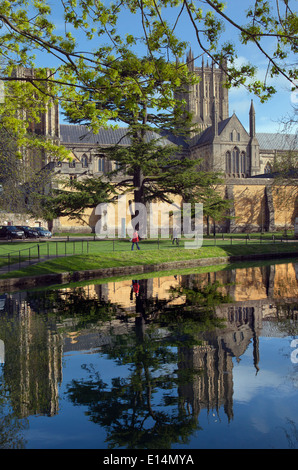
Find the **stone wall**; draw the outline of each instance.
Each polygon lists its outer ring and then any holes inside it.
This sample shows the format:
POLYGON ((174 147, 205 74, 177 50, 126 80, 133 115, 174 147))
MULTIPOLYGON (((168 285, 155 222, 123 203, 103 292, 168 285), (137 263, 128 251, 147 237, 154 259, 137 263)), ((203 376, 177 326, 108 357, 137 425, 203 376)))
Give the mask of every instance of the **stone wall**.
MULTIPOLYGON (((296 188, 292 186, 285 186, 274 184, 271 178, 241 178, 237 179, 227 179, 226 184, 217 189, 223 194, 225 198, 231 201, 230 211, 227 217, 220 221, 216 221, 216 231, 228 233, 251 232, 271 232, 277 230, 283 230, 293 229, 295 217, 298 217, 298 192, 296 188)), ((68 219, 64 217, 55 222, 54 228, 58 231, 93 232, 98 218, 94 210, 87 210, 84 218, 86 223, 68 219)))
POLYGON ((230 220, 222 221, 217 224, 219 231, 236 232, 247 232, 285 230, 293 229, 294 225, 295 217, 298 217, 298 194, 297 187, 288 185, 275 184, 272 178, 249 178, 241 179, 227 180, 226 187, 226 197, 231 201, 230 220))
MULTIPOLYGON (((225 185, 218 187, 218 191, 227 199, 231 201, 230 210, 228 216, 220 221, 216 221, 216 231, 225 233, 250 232, 262 232, 293 229, 294 225, 295 217, 298 217, 298 194, 297 187, 273 184, 273 178, 246 178, 232 179, 226 179, 225 185)), ((73 220, 66 217, 62 217, 54 221, 52 230, 55 232, 79 232, 81 233, 94 232, 96 224, 99 218, 94 209, 86 210, 82 221, 73 220)), ((46 222, 33 219, 26 215, 18 214, 8 214, 2 213, 0 216, 0 224, 4 225, 8 221, 15 225, 37 225, 39 221, 43 226, 47 226, 46 222)), ((115 206, 115 214, 118 220, 117 204, 115 206)), ((127 212, 126 225, 131 217, 127 212)), ((176 198, 176 202, 179 207, 179 198, 176 198)), ((127 195, 127 201, 131 198, 127 195)))

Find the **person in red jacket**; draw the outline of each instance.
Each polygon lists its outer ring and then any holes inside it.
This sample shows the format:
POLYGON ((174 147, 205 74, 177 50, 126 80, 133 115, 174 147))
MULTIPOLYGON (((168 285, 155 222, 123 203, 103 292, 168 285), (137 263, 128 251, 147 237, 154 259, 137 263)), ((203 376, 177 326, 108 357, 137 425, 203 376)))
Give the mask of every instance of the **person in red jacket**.
POLYGON ((133 234, 132 241, 132 245, 131 250, 133 250, 134 246, 135 243, 136 245, 138 250, 140 250, 140 248, 138 244, 139 240, 139 238, 137 230, 135 230, 133 234))

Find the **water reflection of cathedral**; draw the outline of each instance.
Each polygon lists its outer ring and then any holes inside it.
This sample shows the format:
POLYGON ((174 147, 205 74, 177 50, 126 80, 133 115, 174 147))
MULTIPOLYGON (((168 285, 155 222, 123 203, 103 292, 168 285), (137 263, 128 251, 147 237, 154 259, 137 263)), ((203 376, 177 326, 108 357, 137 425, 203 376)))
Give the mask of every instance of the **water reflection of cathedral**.
POLYGON ((198 371, 194 378, 193 383, 181 386, 179 392, 187 406, 191 406, 192 411, 197 417, 202 409, 218 411, 222 405, 229 420, 233 418, 233 359, 239 360, 252 342, 253 354, 252 361, 257 373, 259 369, 259 343, 258 339, 262 328, 262 321, 261 310, 252 307, 229 306, 216 307, 217 313, 220 317, 226 318, 225 327, 214 331, 201 333, 200 339, 203 344, 192 348, 180 348, 180 360, 179 369, 189 369, 198 371))
POLYGON ((0 307, 0 337, 2 341, 2 372, 5 379, 6 389, 10 391, 10 399, 15 415, 22 418, 37 414, 51 416, 57 414, 59 402, 58 397, 58 387, 62 380, 62 364, 63 344, 61 335, 57 332, 54 322, 49 321, 45 322, 44 316, 40 316, 36 306, 31 305, 26 292, 20 292, 9 295, 2 295, 0 307))
POLYGON ((223 285, 222 290, 229 294, 235 301, 231 304, 223 304, 216 307, 217 316, 226 320, 224 329, 213 332, 206 332, 202 334, 203 346, 197 346, 191 349, 181 348, 180 354, 182 358, 179 368, 189 368, 200 371, 196 376, 193 383, 180 387, 180 393, 187 406, 191 406, 192 412, 198 415, 203 408, 210 410, 218 410, 222 405, 229 420, 233 418, 233 359, 239 361, 241 357, 252 344, 252 361, 257 374, 259 370, 259 339, 264 329, 264 322, 276 322, 279 302, 297 302, 298 294, 297 265, 287 264, 220 272, 189 276, 182 280, 189 287, 217 281, 223 285))
POLYGON ((179 386, 178 393, 186 409, 197 417, 202 409, 218 410, 222 405, 229 420, 233 418, 233 360, 238 361, 252 344, 252 361, 257 374, 259 370, 259 338, 264 328, 264 322, 276 321, 277 305, 279 301, 290 301, 298 298, 298 283, 294 264, 281 264, 268 266, 183 276, 169 276, 158 278, 139 280, 137 290, 133 279, 121 282, 112 282, 102 285, 93 286, 94 290, 93 294, 97 297, 117 303, 129 314, 135 313, 141 315, 148 314, 147 299, 168 299, 168 305, 183 303, 183 298, 172 299, 170 289, 183 285, 190 288, 194 286, 205 286, 219 281, 222 292, 229 295, 234 301, 230 303, 217 306, 216 313, 218 317, 225 319, 225 328, 202 333, 199 339, 202 344, 192 347, 179 347, 179 354, 178 375, 187 369, 197 371, 189 383, 179 386))
MULTIPOLYGON (((101 325, 92 329, 78 330, 75 318, 64 319, 61 323, 57 324, 55 317, 46 321, 40 313, 53 313, 50 303, 46 309, 37 296, 26 293, 18 293, 1 296, 0 337, 5 347, 4 374, 6 369, 15 368, 11 377, 12 401, 20 416, 28 416, 32 414, 45 414, 50 416, 58 413, 58 390, 62 377, 62 361, 63 353, 72 350, 99 348, 108 344, 113 347, 113 337, 110 332, 124 335, 135 334, 134 313, 140 318, 145 315, 150 323, 150 308, 159 304, 148 300, 166 300, 168 305, 183 305, 183 296, 173 300, 169 288, 181 286, 191 288, 195 286, 203 287, 218 281, 222 292, 229 295, 234 301, 216 306, 216 315, 226 320, 225 327, 203 332, 198 337, 200 345, 192 347, 179 347, 178 377, 185 369, 197 371, 189 382, 179 386, 178 392, 181 400, 189 412, 197 416, 202 409, 216 410, 223 406, 228 419, 233 418, 233 361, 238 361, 248 348, 252 344, 252 361, 257 373, 259 369, 259 354, 258 339, 264 329, 264 324, 269 321, 275 321, 279 301, 290 301, 298 298, 298 285, 294 264, 281 264, 272 266, 222 271, 215 273, 169 276, 158 278, 117 282, 82 287, 87 299, 96 299, 118 305, 121 316, 126 313, 130 315, 130 321, 124 322, 117 316, 106 325, 101 325), (9 329, 4 327, 8 316, 13 327, 9 329)), ((65 296, 73 290, 61 288, 60 292, 65 296)), ((157 316, 152 315, 153 322, 157 316)), ((146 331, 146 323, 143 326, 146 331)))

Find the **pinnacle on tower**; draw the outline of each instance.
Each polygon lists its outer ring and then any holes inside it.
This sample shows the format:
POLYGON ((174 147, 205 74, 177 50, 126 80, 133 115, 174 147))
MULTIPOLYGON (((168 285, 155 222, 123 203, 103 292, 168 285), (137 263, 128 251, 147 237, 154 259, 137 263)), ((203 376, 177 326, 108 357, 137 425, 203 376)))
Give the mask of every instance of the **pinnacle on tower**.
POLYGON ((250 132, 250 136, 253 137, 255 136, 255 111, 253 103, 253 100, 251 100, 251 105, 249 113, 250 132))
POLYGON ((187 65, 189 69, 189 70, 194 71, 194 58, 191 48, 190 49, 186 58, 187 65))

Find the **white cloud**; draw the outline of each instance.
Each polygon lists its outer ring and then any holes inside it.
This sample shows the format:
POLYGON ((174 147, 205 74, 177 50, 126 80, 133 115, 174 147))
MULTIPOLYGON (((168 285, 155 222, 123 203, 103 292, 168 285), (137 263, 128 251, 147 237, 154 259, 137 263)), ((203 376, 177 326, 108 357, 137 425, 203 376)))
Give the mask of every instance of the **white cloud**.
POLYGON ((235 367, 233 373, 234 389, 233 400, 236 401, 246 403, 250 402, 260 391, 260 390, 268 387, 275 388, 281 384, 282 378, 278 375, 273 372, 266 370, 260 370, 256 376, 256 371, 254 367, 250 366, 243 366, 239 367, 235 367))

